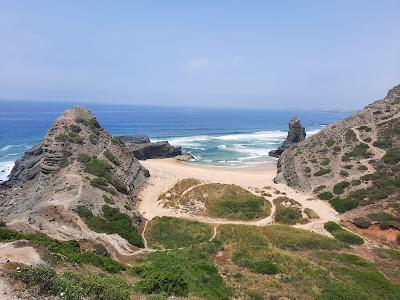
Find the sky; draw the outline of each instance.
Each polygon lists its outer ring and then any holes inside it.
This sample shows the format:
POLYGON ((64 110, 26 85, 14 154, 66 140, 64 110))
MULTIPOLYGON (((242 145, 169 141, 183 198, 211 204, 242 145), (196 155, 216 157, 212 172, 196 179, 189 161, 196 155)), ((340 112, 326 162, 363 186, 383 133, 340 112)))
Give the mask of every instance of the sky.
POLYGON ((400 82, 400 0, 292 1, 183 1, 92 1, 0 0, 0 99, 81 102, 98 102, 190 106, 210 106, 279 109, 337 109, 341 110, 356 109, 385 96, 387 90, 400 82))

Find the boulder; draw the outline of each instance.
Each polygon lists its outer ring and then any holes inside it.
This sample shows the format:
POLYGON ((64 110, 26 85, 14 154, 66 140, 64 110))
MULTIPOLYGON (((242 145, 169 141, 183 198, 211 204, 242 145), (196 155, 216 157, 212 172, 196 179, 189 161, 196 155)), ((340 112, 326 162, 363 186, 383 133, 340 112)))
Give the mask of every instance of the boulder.
POLYGON ((275 157, 279 158, 284 151, 293 145, 294 145, 306 139, 306 133, 305 128, 298 117, 294 117, 289 123, 289 127, 288 134, 285 140, 281 146, 276 150, 274 150, 269 152, 269 156, 275 157))

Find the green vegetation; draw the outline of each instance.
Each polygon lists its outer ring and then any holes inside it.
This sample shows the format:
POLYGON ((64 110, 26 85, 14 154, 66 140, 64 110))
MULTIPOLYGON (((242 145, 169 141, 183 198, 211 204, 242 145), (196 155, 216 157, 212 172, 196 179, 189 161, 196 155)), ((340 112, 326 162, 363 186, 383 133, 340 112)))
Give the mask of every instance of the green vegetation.
POLYGON ((90 162, 92 158, 87 154, 85 153, 80 153, 79 155, 78 153, 77 160, 82 163, 86 163, 90 162))
POLYGON ((321 168, 320 170, 315 173, 314 172, 314 176, 321 176, 327 174, 331 172, 331 169, 329 168, 321 168))
POLYGON ((344 244, 334 239, 317 234, 312 232, 283 225, 270 225, 263 228, 262 231, 270 242, 282 249, 295 250, 318 249, 338 249, 346 247, 344 244))
POLYGON ((384 149, 388 149, 392 148, 393 144, 392 140, 388 138, 384 139, 380 139, 374 142, 373 145, 373 146, 378 147, 384 149))
POLYGON ((387 164, 395 164, 399 162, 400 162, 400 149, 396 148, 392 148, 387 150, 385 155, 383 157, 383 161, 387 164))
POLYGON ((338 183, 333 187, 333 193, 338 194, 342 194, 346 188, 350 186, 350 183, 346 181, 342 181, 338 183))
POLYGON ((318 193, 326 188, 326 186, 325 185, 321 185, 317 187, 313 190, 313 193, 317 194, 318 193))
POLYGON ((328 158, 322 160, 321 165, 325 166, 329 165, 330 161, 330 159, 326 159, 328 158))
POLYGON ((352 129, 347 129, 346 133, 345 134, 345 140, 349 142, 351 142, 357 139, 357 137, 355 133, 352 129))
POLYGON ((357 186, 361 184, 361 180, 357 179, 353 180, 351 182, 352 187, 353 186, 357 186))
POLYGON ((64 134, 65 133, 55 136, 55 140, 58 142, 74 143, 77 144, 83 144, 83 140, 79 135, 75 134, 64 134))
POLYGON ((87 158, 83 160, 84 161, 84 170, 85 172, 99 177, 92 179, 91 185, 97 188, 111 192, 108 188, 108 183, 115 187, 117 191, 128 195, 128 188, 124 182, 115 176, 110 173, 113 168, 107 161, 98 159, 93 157, 89 162, 87 158))
POLYGON ((237 185, 221 184, 212 183, 214 184, 206 184, 195 187, 187 193, 180 199, 180 203, 187 203, 193 201, 201 201, 205 203, 207 215, 214 217, 229 219, 248 220, 261 218, 269 215, 271 210, 271 203, 263 197, 257 196, 243 188, 237 185))
POLYGON ((368 158, 372 156, 372 155, 369 151, 369 145, 365 143, 359 143, 349 152, 343 155, 345 156, 342 157, 342 161, 348 161, 352 159, 361 158, 367 159, 368 158))
POLYGON ((77 133, 81 132, 81 127, 77 125, 73 124, 72 123, 69 127, 69 128, 72 132, 77 133))
POLYGON ((91 144, 96 145, 98 144, 98 135, 91 133, 89 136, 89 140, 91 144))
POLYGON ((120 163, 113 153, 110 150, 106 149, 104 153, 104 154, 109 161, 115 165, 118 166, 120 165, 120 163))
POLYGON ((275 222, 282 224, 294 225, 295 224, 299 223, 303 219, 302 217, 301 206, 295 201, 291 199, 284 197, 280 197, 275 199, 274 200, 274 204, 276 205, 276 209, 274 218, 275 222))
POLYGON ((60 260, 63 258, 68 260, 68 261, 80 264, 88 264, 96 266, 107 272, 113 273, 117 273, 124 270, 124 266, 117 262, 107 257, 100 256, 92 252, 85 252, 80 250, 79 242, 74 240, 63 242, 51 239, 44 235, 38 234, 20 233, 10 229, 4 228, 0 228, 0 241, 27 240, 35 245, 45 247, 50 252, 54 254, 54 257, 60 260))
POLYGON ((107 276, 91 275, 85 277, 74 273, 68 272, 62 274, 58 274, 50 268, 46 267, 40 267, 38 268, 23 268, 11 273, 12 276, 26 284, 30 288, 36 288, 40 295, 51 296, 57 296, 62 295, 61 299, 76 300, 82 299, 88 297, 91 299, 116 300, 130 300, 130 288, 127 283, 113 276, 107 276))
POLYGON ((368 169, 368 167, 364 165, 361 165, 356 168, 360 171, 367 171, 368 169))
POLYGON ((400 218, 392 215, 388 213, 384 212, 376 212, 378 213, 374 213, 368 214, 368 216, 372 221, 379 222, 380 225, 383 226, 392 226, 398 228, 400 228, 400 218))
POLYGON ((310 208, 306 208, 305 207, 304 212, 310 220, 311 219, 319 219, 319 218, 318 214, 312 209, 310 208))
POLYGON ((112 204, 115 204, 114 200, 106 195, 104 194, 103 193, 102 197, 106 203, 114 205, 112 204))
POLYGON ((177 248, 186 247, 190 245, 202 243, 208 241, 212 235, 212 227, 208 224, 188 220, 169 217, 156 217, 149 222, 147 227, 146 236, 148 242, 151 247, 171 249, 172 248, 177 248))
POLYGON ((330 200, 329 202, 335 210, 341 213, 352 209, 358 207, 361 201, 362 200, 353 197, 349 197, 343 198, 336 197, 336 198, 330 200))
POLYGON ((88 119, 79 118, 75 119, 76 124, 77 123, 82 124, 89 127, 89 128, 94 134, 98 135, 101 128, 101 127, 97 120, 94 118, 88 119))
POLYGON ((360 218, 356 218, 354 221, 354 223, 357 227, 362 228, 368 228, 370 225, 370 221, 365 218, 361 217, 360 218))
POLYGON ((307 173, 311 173, 311 168, 307 166, 307 167, 304 168, 304 172, 307 173))
POLYGON ((117 145, 124 145, 123 140, 122 142, 121 138, 114 136, 113 136, 111 140, 112 144, 117 145))
POLYGON ((124 238, 131 244, 139 247, 143 247, 143 242, 141 237, 136 228, 132 226, 130 218, 126 214, 122 213, 116 208, 105 205, 102 208, 102 213, 103 217, 94 216, 90 210, 84 205, 80 205, 76 207, 76 213, 83 219, 90 229, 97 232, 111 234, 117 234, 124 238))
POLYGON ((360 245, 364 243, 363 239, 357 235, 354 234, 346 230, 341 226, 339 224, 330 221, 324 224, 324 228, 329 232, 338 240, 348 244, 356 245, 360 245))
POLYGON ((369 143, 373 140, 369 137, 367 137, 362 140, 366 143, 369 143))
POLYGON ((348 169, 352 169, 353 167, 353 165, 344 165, 343 168, 348 169))
POLYGON ((343 177, 348 177, 349 175, 349 173, 348 172, 344 170, 340 170, 339 175, 343 177))
POLYGON ((232 259, 238 266, 248 268, 251 272, 267 275, 271 275, 276 274, 280 271, 279 270, 278 266, 273 262, 267 259, 256 259, 250 256, 248 253, 244 252, 237 252, 239 253, 235 253, 232 259))
POLYGON ((326 146, 331 147, 335 144, 335 141, 332 139, 328 139, 325 143, 326 146))
POLYGON ((219 275, 218 270, 209 258, 206 252, 201 249, 195 248, 188 250, 177 250, 173 252, 159 252, 153 253, 143 259, 142 263, 132 268, 129 272, 132 275, 140 276, 143 279, 135 285, 136 289, 142 293, 169 296, 175 296, 182 297, 195 296, 202 297, 213 300, 226 299, 230 298, 230 290, 225 284, 223 278, 219 275))
POLYGON ((333 198, 333 194, 331 192, 327 191, 325 192, 323 192, 317 195, 318 198, 322 200, 329 200, 333 198))
POLYGON ((372 130, 373 129, 365 125, 361 125, 363 126, 359 126, 357 129, 360 131, 371 132, 372 130))

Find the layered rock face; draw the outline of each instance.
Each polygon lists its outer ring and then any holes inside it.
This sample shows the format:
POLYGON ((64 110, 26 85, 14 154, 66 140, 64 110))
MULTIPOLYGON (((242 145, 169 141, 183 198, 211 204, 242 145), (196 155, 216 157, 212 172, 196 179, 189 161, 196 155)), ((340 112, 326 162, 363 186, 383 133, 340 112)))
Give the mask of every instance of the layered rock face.
POLYGON ((386 97, 367 106, 362 110, 341 121, 329 125, 318 133, 284 151, 278 163, 278 173, 274 181, 284 183, 298 190, 313 192, 317 195, 324 193, 320 197, 329 200, 334 207, 340 212, 348 211, 349 216, 354 211, 352 218, 363 215, 373 211, 382 211, 393 212, 392 206, 397 205, 400 194, 400 84, 389 91, 386 97))
POLYGON ((125 142, 132 151, 134 155, 137 159, 142 160, 158 158, 167 158, 179 156, 183 154, 181 148, 182 147, 177 147, 170 145, 168 141, 163 141, 152 143, 148 137, 144 135, 137 135, 135 136, 121 136, 120 139, 125 142))
POLYGON ((112 198, 114 207, 129 215, 135 223, 141 220, 136 208, 136 195, 150 173, 139 163, 131 149, 100 126, 96 119, 87 109, 80 107, 72 107, 56 120, 40 144, 27 151, 17 162, 10 175, 9 180, 0 184, 0 219, 8 222, 9 226, 24 230, 40 230, 48 235, 60 238, 90 238, 94 236, 74 212, 75 207, 82 204, 90 208, 95 214, 99 213, 107 198, 112 198), (101 185, 94 184, 93 179, 101 176, 105 177, 101 185))
POLYGON ((269 156, 271 156, 279 158, 284 151, 290 147, 306 139, 306 133, 305 129, 300 120, 298 117, 294 117, 288 124, 289 128, 287 137, 281 146, 276 150, 271 151, 269 152, 269 156))

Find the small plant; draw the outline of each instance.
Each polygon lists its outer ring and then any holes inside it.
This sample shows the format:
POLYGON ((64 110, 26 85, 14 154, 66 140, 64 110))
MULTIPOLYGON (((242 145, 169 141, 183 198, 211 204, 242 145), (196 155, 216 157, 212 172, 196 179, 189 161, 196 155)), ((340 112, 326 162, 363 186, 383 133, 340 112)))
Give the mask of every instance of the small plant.
POLYGON ((367 132, 371 132, 372 130, 373 129, 365 125, 361 125, 363 126, 359 126, 358 129, 358 130, 367 132))
POLYGON ((72 123, 69 127, 69 128, 72 132, 77 133, 81 132, 81 130, 80 126, 73 124, 72 123))
POLYGON ((364 165, 361 165, 356 168, 360 171, 367 171, 368 169, 368 167, 364 165))
POLYGON ((77 160, 80 162, 85 164, 86 163, 90 162, 92 158, 87 154, 85 153, 82 153, 78 154, 77 160))
POLYGON ((118 160, 115 156, 111 151, 107 149, 108 150, 105 150, 104 154, 108 160, 114 164, 114 165, 119 166, 120 164, 118 160))
POLYGON ((349 175, 349 173, 347 171, 343 170, 342 170, 339 172, 340 176, 344 177, 348 177, 349 175))
POLYGON ((333 193, 338 194, 342 194, 346 188, 350 186, 350 183, 346 181, 342 181, 338 183, 333 187, 333 193))
POLYGON ((332 139, 328 139, 325 143, 326 146, 331 147, 335 144, 335 141, 332 139))
POLYGON ((314 176, 321 176, 327 174, 331 172, 331 169, 329 168, 321 168, 320 170, 314 173, 314 176))
POLYGON ((326 186, 325 185, 321 185, 317 187, 313 190, 313 193, 317 194, 318 193, 326 188, 326 186))
POLYGON ((321 163, 321 165, 325 166, 329 165, 330 161, 330 159, 323 159, 321 163))
POLYGON ((304 172, 307 173, 311 173, 311 168, 307 166, 307 167, 304 168, 304 172))
POLYGON ((322 193, 321 193, 317 195, 318 198, 322 200, 329 200, 333 198, 333 194, 331 192, 327 191, 322 193))
POLYGON ((95 134, 91 133, 89 136, 89 140, 91 144, 96 145, 98 144, 98 136, 95 134))

